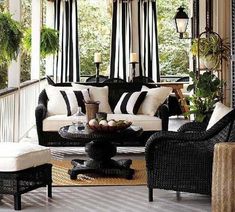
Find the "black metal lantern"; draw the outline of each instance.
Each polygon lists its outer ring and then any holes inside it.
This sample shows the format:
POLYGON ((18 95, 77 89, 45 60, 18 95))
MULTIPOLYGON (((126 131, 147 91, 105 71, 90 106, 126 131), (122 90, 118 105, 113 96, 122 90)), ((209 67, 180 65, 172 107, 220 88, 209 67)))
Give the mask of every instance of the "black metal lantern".
POLYGON ((186 31, 189 19, 188 15, 184 12, 184 10, 185 8, 181 6, 181 7, 178 8, 178 12, 176 14, 174 18, 175 19, 176 29, 177 31, 180 35, 180 39, 184 38, 183 37, 183 33, 186 31))

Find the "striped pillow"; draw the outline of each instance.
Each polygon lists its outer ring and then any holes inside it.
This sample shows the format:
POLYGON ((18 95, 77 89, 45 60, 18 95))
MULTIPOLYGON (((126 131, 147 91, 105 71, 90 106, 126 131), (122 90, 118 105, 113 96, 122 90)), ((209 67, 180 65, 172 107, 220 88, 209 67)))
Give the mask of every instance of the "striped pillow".
POLYGON ((60 90, 60 92, 62 95, 66 105, 67 109, 67 116, 71 116, 71 115, 76 113, 78 109, 78 107, 81 107, 83 113, 85 113, 85 106, 84 101, 90 101, 89 91, 86 89, 84 89, 79 91, 77 90, 72 91, 68 90, 60 90))
POLYGON ((117 114, 137 114, 138 111, 147 93, 147 91, 141 91, 143 92, 138 92, 126 93, 128 92, 123 93, 114 110, 114 113, 117 114))

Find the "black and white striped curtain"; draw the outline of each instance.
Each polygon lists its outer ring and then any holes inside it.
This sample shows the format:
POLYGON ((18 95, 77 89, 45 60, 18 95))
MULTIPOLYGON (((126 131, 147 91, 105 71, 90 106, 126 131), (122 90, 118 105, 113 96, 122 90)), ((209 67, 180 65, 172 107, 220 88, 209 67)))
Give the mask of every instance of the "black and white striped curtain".
POLYGON ((59 31, 60 49, 54 61, 54 79, 56 79, 56 82, 66 82, 79 81, 79 53, 78 34, 77 11, 77 0, 55 0, 54 7, 55 5, 55 29, 59 31))
POLYGON ((111 53, 110 76, 110 78, 120 78, 125 80, 128 81, 130 73, 130 66, 129 62, 131 45, 131 21, 132 3, 131 1, 115 0, 113 3, 113 8, 112 31, 112 36, 111 53))
POLYGON ((156 82, 160 82, 159 56, 158 51, 158 43, 157 26, 156 1, 154 0, 139 0, 138 5, 138 13, 139 47, 139 75, 148 77, 152 79, 156 82))

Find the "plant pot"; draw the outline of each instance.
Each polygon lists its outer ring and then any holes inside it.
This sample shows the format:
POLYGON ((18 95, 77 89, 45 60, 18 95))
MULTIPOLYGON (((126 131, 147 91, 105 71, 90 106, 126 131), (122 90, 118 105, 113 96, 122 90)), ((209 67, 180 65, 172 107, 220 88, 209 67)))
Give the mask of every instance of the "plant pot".
POLYGON ((207 55, 209 56, 204 57, 203 61, 205 66, 207 67, 205 68, 212 69, 217 69, 219 65, 219 61, 218 57, 211 55, 207 55))
POLYGON ((89 123, 90 120, 96 118, 96 113, 98 113, 99 106, 100 102, 96 101, 97 102, 85 102, 86 114, 87 119, 87 123, 89 123))

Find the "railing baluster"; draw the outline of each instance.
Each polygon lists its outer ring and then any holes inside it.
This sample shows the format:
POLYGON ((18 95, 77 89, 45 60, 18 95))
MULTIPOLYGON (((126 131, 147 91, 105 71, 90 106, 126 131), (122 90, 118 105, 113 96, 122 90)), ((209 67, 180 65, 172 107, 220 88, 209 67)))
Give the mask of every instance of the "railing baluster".
POLYGON ((35 109, 37 105, 39 91, 43 89, 46 85, 45 80, 37 81, 25 84, 19 89, 13 89, 6 92, 6 94, 1 94, 0 97, 0 142, 11 142, 19 140, 25 136, 29 132, 35 124, 35 109))

